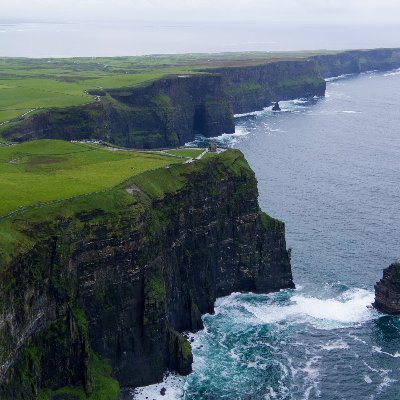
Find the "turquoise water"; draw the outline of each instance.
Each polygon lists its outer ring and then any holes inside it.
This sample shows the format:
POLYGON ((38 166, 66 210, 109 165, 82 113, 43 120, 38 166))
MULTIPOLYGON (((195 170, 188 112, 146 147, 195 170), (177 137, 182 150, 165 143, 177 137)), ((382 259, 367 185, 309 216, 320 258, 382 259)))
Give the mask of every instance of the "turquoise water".
POLYGON ((268 295, 235 294, 218 300, 215 315, 204 315, 205 330, 193 336, 194 373, 187 378, 169 376, 164 383, 138 390, 135 398, 194 399, 372 399, 400 399, 400 318, 382 316, 368 306, 373 302, 373 285, 382 275, 382 270, 400 256, 399 242, 400 232, 400 70, 389 73, 371 73, 329 81, 326 98, 282 102, 282 113, 274 113, 269 109, 246 116, 238 117, 236 134, 219 136, 218 141, 243 151, 259 181, 260 203, 264 210, 286 222, 287 242, 292 249, 292 266, 297 289, 268 295), (158 395, 162 386, 168 389, 165 397, 158 395))

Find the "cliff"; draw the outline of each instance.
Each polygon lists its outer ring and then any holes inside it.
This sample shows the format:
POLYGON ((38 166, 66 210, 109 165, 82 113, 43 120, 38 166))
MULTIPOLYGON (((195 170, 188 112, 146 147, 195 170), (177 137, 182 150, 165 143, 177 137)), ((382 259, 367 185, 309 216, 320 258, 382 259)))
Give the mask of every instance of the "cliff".
POLYGON ((211 137, 234 132, 234 114, 254 111, 270 105, 272 101, 286 100, 303 97, 324 96, 326 85, 323 79, 346 74, 353 74, 373 70, 388 70, 400 67, 400 49, 375 49, 373 50, 355 50, 318 55, 307 58, 300 58, 281 60, 232 60, 224 62, 230 66, 194 70, 192 65, 193 74, 172 75, 135 86, 109 89, 95 89, 86 91, 96 97, 96 101, 88 105, 60 108, 39 109, 35 111, 1 126, 1 134, 4 139, 16 142, 47 138, 70 140, 75 139, 101 139, 124 147, 141 148, 175 147, 194 140, 197 135, 211 137))
POLYGON ((289 256, 285 245, 284 224, 259 211, 256 177, 239 151, 229 150, 224 153, 191 163, 154 170, 134 177, 112 190, 30 210, 0 222, 0 399, 82 399, 92 392, 92 398, 117 398, 118 382, 123 386, 137 386, 159 381, 167 368, 185 374, 191 371, 192 358, 190 345, 180 332, 187 330, 196 331, 202 327, 201 314, 213 312, 215 298, 236 291, 251 291, 265 293, 293 287, 289 256))
POLYGON ((376 283, 375 288, 375 301, 373 305, 374 307, 383 312, 389 314, 400 314, 400 261, 391 265, 383 271, 383 277, 380 281, 376 283))
POLYGON ((271 62, 266 64, 242 67, 231 67, 214 70, 215 72, 220 73, 223 79, 224 88, 230 103, 235 114, 245 113, 261 109, 270 105, 274 101, 278 101, 317 96, 324 96, 326 88, 326 84, 320 75, 317 63, 313 60, 307 60, 295 61, 291 60, 289 61, 279 61, 271 62))
POLYGON ((102 139, 125 147, 140 148, 151 148, 174 147, 192 140, 198 134, 212 136, 214 132, 234 132, 234 126, 231 109, 224 94, 221 77, 213 74, 199 74, 195 75, 170 76, 144 85, 127 88, 88 91, 98 98, 96 102, 88 105, 64 108, 55 108, 33 114, 27 118, 9 124, 3 134, 4 138, 20 141, 47 138, 70 140, 77 139, 102 139))
POLYGON ((290 61, 273 62, 257 66, 247 66, 205 70, 191 75, 180 75, 169 76, 140 86, 115 89, 106 89, 87 91, 97 97, 97 101, 89 105, 64 108, 55 108, 33 113, 3 126, 1 135, 6 139, 19 142, 28 140, 48 138, 69 140, 76 139, 100 139, 126 147, 139 148, 151 148, 174 147, 194 140, 197 135, 211 137, 234 132, 234 113, 253 111, 270 105, 271 101, 324 95, 325 83, 319 74, 315 61, 305 60, 294 60, 290 61))
POLYGON ((321 74, 324 78, 334 77, 346 74, 355 74, 372 70, 385 71, 400 67, 400 49, 374 49, 370 50, 354 50, 331 54, 319 55, 312 58, 318 63, 321 74))

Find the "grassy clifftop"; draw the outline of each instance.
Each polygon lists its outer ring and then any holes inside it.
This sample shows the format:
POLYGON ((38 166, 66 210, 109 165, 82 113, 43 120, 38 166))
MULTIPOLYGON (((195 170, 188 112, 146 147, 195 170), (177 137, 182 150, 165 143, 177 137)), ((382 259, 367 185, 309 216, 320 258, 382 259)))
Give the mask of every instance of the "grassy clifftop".
POLYGON ((138 148, 148 148, 175 147, 191 141, 198 135, 211 137, 234 132, 233 115, 262 109, 275 101, 324 95, 326 86, 322 76, 332 76, 375 69, 382 70, 396 68, 400 65, 400 53, 398 48, 339 52, 235 53, 209 54, 162 55, 135 57, 52 59, 29 59, 3 58, 0 62, 0 136, 3 141, 19 142, 46 138, 68 140, 99 139, 125 147, 138 148))
POLYGON ((95 102, 95 98, 86 92, 106 88, 136 87, 156 80, 169 75, 205 73, 207 69, 230 66, 243 66, 256 65, 283 59, 287 60, 303 58, 322 53, 318 52, 277 53, 257 52, 239 53, 166 55, 132 57, 49 59, 6 58, 0 59, 0 124, 23 116, 27 113, 31 114, 55 107, 65 107, 82 105, 95 102))
MULTIPOLYGON (((157 192, 166 193, 183 184, 182 171, 189 173, 205 163, 202 159, 183 165, 187 160, 202 153, 203 149, 178 149, 161 152, 135 152, 120 150, 110 150, 90 143, 73 143, 55 140, 42 140, 29 142, 17 145, 0 147, 0 196, 2 200, 0 204, 0 261, 10 257, 15 246, 30 247, 36 238, 24 234, 27 226, 34 224, 52 223, 59 218, 69 218, 78 215, 76 222, 82 221, 96 214, 102 216, 135 206, 131 195, 125 189, 137 176, 144 188, 153 186, 157 192), (182 164, 181 168, 169 168, 177 164, 182 164)), ((230 151, 221 158, 229 157, 234 151, 230 151)))
MULTIPOLYGON (((182 162, 186 159, 171 156, 166 153, 111 151, 96 145, 84 143, 73 143, 55 140, 30 141, 19 145, 0 147, 0 196, 2 200, 0 204, 0 217, 20 207, 25 207, 37 203, 63 199, 75 196, 103 190, 112 186, 133 175, 139 174, 147 170, 156 168, 175 163, 182 162)), ((174 155, 180 155, 179 151, 174 155)))
MULTIPOLYGON (((137 174, 106 190, 29 208, 0 220, 0 397, 6 399, 31 399, 38 395, 40 399, 57 399, 72 396, 81 399, 114 399, 118 392, 118 385, 109 374, 123 385, 138 386, 160 380, 166 368, 186 374, 191 371, 192 357, 189 344, 178 332, 201 329, 201 313, 212 312, 215 297, 239 290, 265 292, 293 286, 282 224, 266 224, 258 205, 255 175, 239 150, 228 150, 220 154, 187 163, 166 165, 137 174)), ((189 153, 186 149, 172 152, 176 155, 189 153)))

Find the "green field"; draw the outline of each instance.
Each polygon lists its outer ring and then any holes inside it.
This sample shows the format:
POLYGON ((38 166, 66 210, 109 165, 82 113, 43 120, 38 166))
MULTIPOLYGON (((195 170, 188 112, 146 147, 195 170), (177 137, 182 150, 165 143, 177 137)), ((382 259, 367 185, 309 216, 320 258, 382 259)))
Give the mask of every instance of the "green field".
POLYGON ((199 69, 205 69, 225 66, 252 65, 279 59, 287 59, 310 56, 321 52, 273 53, 251 52, 238 53, 166 55, 129 57, 95 58, 45 59, 11 58, 0 58, 0 124, 11 119, 16 118, 32 110, 86 104, 94 101, 94 97, 85 93, 86 90, 102 88, 116 88, 139 85, 172 74, 178 74, 199 73, 199 69))
POLYGON ((111 151, 96 145, 81 143, 74 143, 52 140, 39 140, 12 146, 0 146, 0 217, 18 208, 52 200, 65 199, 74 196, 97 192, 113 186, 127 178, 147 170, 158 168, 173 163, 182 163, 185 159, 152 152, 111 151))
POLYGON ((82 71, 50 69, 46 70, 41 68, 32 70, 28 75, 25 70, 14 69, 9 60, 1 60, 0 65, 0 123, 17 117, 32 110, 54 107, 62 107, 86 104, 94 101, 94 97, 84 92, 89 89, 133 86, 154 80, 173 73, 184 73, 193 72, 183 68, 165 68, 161 70, 151 70, 134 73, 123 73, 94 70, 90 71, 82 71))
POLYGON ((177 149, 167 150, 166 152, 173 155, 190 158, 194 158, 200 155, 204 150, 205 149, 196 149, 190 148, 186 149, 182 148, 183 149, 177 149))

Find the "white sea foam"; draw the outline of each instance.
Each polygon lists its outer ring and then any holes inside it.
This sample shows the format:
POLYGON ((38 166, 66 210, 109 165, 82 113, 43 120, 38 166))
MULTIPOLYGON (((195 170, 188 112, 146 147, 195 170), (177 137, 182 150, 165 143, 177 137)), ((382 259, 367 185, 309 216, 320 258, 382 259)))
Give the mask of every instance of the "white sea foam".
POLYGON ((235 113, 234 118, 240 118, 250 116, 257 116, 263 114, 269 108, 264 108, 261 110, 259 110, 246 113, 236 114, 235 113))
POLYGON ((348 291, 336 298, 332 298, 324 299, 296 294, 291 297, 291 302, 287 304, 277 305, 262 305, 242 304, 246 309, 260 321, 267 323, 276 323, 280 322, 295 323, 309 323, 317 328, 324 329, 334 329, 338 327, 359 324, 378 317, 374 311, 366 307, 373 302, 374 297, 374 293, 361 289, 353 289, 348 291))
POLYGON ((381 382, 378 386, 377 389, 377 393, 378 395, 386 388, 390 386, 392 382, 396 382, 398 381, 394 379, 389 376, 389 373, 393 371, 385 369, 379 369, 379 370, 370 366, 367 362, 363 361, 363 364, 372 372, 376 374, 381 378, 381 382))
POLYGON ((230 145, 237 143, 238 139, 242 137, 247 136, 250 132, 243 127, 239 126, 235 126, 235 133, 230 134, 224 133, 221 135, 214 138, 218 140, 229 144, 230 145))
POLYGON ((269 389, 269 394, 268 392, 265 396, 265 400, 270 400, 279 398, 278 397, 278 393, 275 392, 271 386, 269 389))
POLYGON ((344 340, 340 339, 336 340, 332 340, 321 346, 321 349, 324 350, 328 351, 335 350, 348 349, 349 347, 349 346, 344 340))
POLYGON ((373 352, 386 355, 391 357, 394 358, 400 358, 400 353, 398 352, 394 352, 396 353, 392 354, 384 351, 383 352, 381 347, 373 346, 372 349, 373 352))
POLYGON ((275 129, 269 128, 268 131, 271 132, 283 132, 281 133, 288 132, 281 129, 275 129))
POLYGON ((132 393, 132 400, 141 400, 150 399, 161 400, 159 399, 167 400, 171 400, 182 399, 184 395, 184 388, 185 379, 178 375, 170 374, 164 378, 163 382, 157 384, 151 385, 144 387, 136 388, 132 393), (162 388, 166 388, 165 395, 162 395, 160 392, 162 388))
POLYGON ((368 374, 364 374, 364 381, 368 384, 372 383, 372 379, 370 378, 368 374))
POLYGON ((307 99, 303 99, 299 98, 301 99, 296 99, 292 100, 292 103, 295 104, 304 104, 308 103, 308 100, 307 99))
POLYGON ((349 333, 348 336, 353 339, 353 340, 361 343, 365 345, 368 345, 368 343, 355 335, 354 335, 351 333, 349 333))
POLYGON ((306 362, 306 365, 300 370, 306 374, 305 379, 306 385, 307 385, 306 389, 304 393, 304 400, 308 400, 312 391, 314 390, 316 397, 320 397, 320 391, 318 387, 319 382, 318 377, 319 379, 319 370, 316 365, 321 357, 315 356, 306 362))
POLYGON ((379 385, 377 389, 377 393, 379 394, 392 384, 393 383, 398 381, 395 379, 393 379, 388 376, 384 376, 381 383, 379 385))
POLYGON ((324 80, 327 82, 333 82, 335 81, 344 79, 353 75, 355 74, 343 74, 338 76, 327 78, 324 80))
POLYGON ((393 71, 383 74, 383 76, 387 77, 392 76, 400 75, 400 68, 398 69, 397 69, 393 71))

